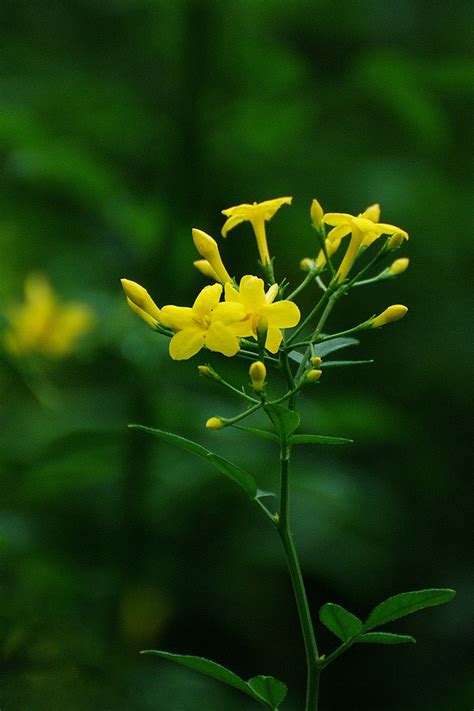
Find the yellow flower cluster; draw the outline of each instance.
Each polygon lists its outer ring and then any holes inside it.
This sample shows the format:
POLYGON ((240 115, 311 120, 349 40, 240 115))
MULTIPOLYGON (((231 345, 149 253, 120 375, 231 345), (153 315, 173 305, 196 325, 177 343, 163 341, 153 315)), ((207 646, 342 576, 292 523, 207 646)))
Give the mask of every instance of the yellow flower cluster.
MULTIPOLYGON (((269 283, 267 290, 263 279, 250 274, 243 276, 238 283, 229 273, 222 260, 217 242, 211 236, 199 229, 192 229, 193 240, 200 257, 194 264, 201 273, 217 283, 203 288, 191 307, 169 305, 159 308, 145 289, 137 283, 122 278, 122 283, 130 308, 153 328, 170 336, 169 353, 174 360, 190 359, 204 347, 230 357, 239 353, 243 339, 252 338, 273 354, 277 353, 284 337, 284 329, 295 327, 301 319, 299 308, 291 299, 283 299, 278 284, 274 283, 272 261, 268 247, 265 224, 284 205, 293 202, 290 196, 257 203, 245 203, 222 211, 226 218, 221 235, 226 237, 229 232, 242 222, 250 222, 254 232, 261 265, 269 283)), ((390 251, 399 246, 409 235, 403 230, 390 224, 380 223, 380 207, 374 204, 357 216, 344 213, 325 213, 318 201, 314 199, 310 212, 312 221, 324 247, 314 260, 307 258, 302 261, 302 268, 314 274, 319 274, 339 248, 345 238, 350 236, 348 247, 333 278, 335 286, 344 282, 355 261, 364 250, 383 235, 387 236, 386 248, 390 251), (326 224, 332 228, 326 235, 326 224)), ((408 260, 398 260, 386 272, 387 278, 400 273, 408 266, 408 260)))
POLYGON ((8 325, 3 338, 5 349, 15 356, 38 354, 51 358, 63 358, 71 353, 81 335, 90 330, 94 322, 94 315, 89 307, 80 303, 59 303, 47 279, 39 274, 31 274, 26 279, 24 287, 25 300, 23 304, 12 307, 6 313, 8 325))

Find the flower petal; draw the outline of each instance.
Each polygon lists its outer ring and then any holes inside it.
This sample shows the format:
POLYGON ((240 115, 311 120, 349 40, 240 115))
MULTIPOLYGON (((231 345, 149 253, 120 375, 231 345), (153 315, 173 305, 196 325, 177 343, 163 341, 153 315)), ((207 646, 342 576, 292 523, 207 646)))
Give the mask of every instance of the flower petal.
POLYGON ((346 224, 340 224, 328 232, 327 239, 328 241, 333 242, 340 241, 344 237, 350 234, 351 230, 350 226, 346 224))
POLYGON ((232 229, 239 224, 244 221, 244 218, 238 215, 231 215, 226 221, 221 230, 222 237, 226 237, 228 232, 232 229))
POLYGON ((246 314, 244 308, 241 304, 234 302, 220 302, 211 314, 211 322, 213 323, 219 321, 226 325, 240 321, 244 319, 246 314))
POLYGON ((347 213, 325 213, 323 220, 325 223, 334 226, 345 224, 349 224, 350 221, 354 216, 347 213))
POLYGON ((272 327, 268 329, 266 341, 265 345, 266 349, 275 354, 278 350, 283 337, 282 332, 277 328, 272 327))
POLYGON ((380 219, 380 212, 381 214, 380 206, 378 203, 371 205, 359 216, 368 219, 374 222, 378 223, 380 219))
POLYGON ((264 283, 262 279, 251 275, 244 275, 240 282, 240 294, 243 305, 248 313, 257 311, 259 309, 267 303, 265 298, 264 283))
POLYGON ((183 307, 172 305, 166 305, 161 310, 160 321, 163 325, 168 327, 175 331, 179 331, 186 328, 191 327, 195 324, 193 316, 193 310, 189 307, 183 307))
POLYGON ((287 328, 295 326, 299 321, 301 316, 299 308, 294 302, 286 301, 280 301, 264 306, 261 310, 261 314, 266 317, 270 327, 287 328))
POLYGON ((237 337, 230 328, 226 327, 221 321, 217 321, 212 323, 205 335, 205 344, 208 349, 219 352, 229 357, 234 355, 239 351, 240 345, 237 337))
POLYGON ((183 360, 188 359, 200 351, 204 344, 205 338, 205 330, 198 328, 187 328, 180 331, 174 335, 169 344, 169 354, 173 360, 183 360))
POLYGON ((380 230, 380 234, 386 234, 391 235, 397 233, 401 234, 407 240, 409 236, 408 233, 400 228, 390 224, 380 223, 376 225, 379 232, 380 230))
POLYGON ((276 297, 278 293, 279 289, 279 285, 277 284, 273 284, 267 291, 265 295, 265 299, 267 303, 272 303, 276 297))
POLYGON ((192 311, 200 317, 208 315, 218 305, 222 292, 222 284, 212 284, 214 285, 209 285, 203 288, 193 304, 192 311))
POLYGON ((241 303, 241 298, 240 294, 236 288, 230 283, 226 283, 224 287, 225 291, 225 302, 232 302, 241 303))

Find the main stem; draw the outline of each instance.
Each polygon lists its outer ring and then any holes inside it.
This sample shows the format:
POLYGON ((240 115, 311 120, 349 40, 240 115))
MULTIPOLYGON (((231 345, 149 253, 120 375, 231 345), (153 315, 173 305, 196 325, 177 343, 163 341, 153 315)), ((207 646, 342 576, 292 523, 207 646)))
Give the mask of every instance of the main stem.
POLYGON ((286 441, 281 443, 280 461, 281 465, 280 498, 280 508, 278 524, 278 531, 282 542, 286 557, 297 606, 304 642, 307 666, 307 681, 305 711, 317 711, 318 706, 320 670, 318 666, 318 650, 308 602, 300 566, 290 528, 289 515, 289 474, 290 448, 286 441))

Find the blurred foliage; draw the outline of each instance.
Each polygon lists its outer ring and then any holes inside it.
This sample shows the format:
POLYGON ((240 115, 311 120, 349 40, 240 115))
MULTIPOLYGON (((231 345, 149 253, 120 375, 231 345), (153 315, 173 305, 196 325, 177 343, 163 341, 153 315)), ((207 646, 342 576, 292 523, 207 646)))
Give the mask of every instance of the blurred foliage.
MULTIPOLYGON (((359 649, 329 670, 322 689, 322 709, 405 711, 468 708, 474 688, 468 673, 470 632, 466 622, 474 590, 466 553, 471 532, 468 453, 472 390, 468 377, 473 358, 470 293, 473 254, 467 206, 471 196, 468 144, 472 112, 471 7, 462 0, 451 6, 417 0, 386 3, 362 0, 358 3, 188 0, 56 0, 46 3, 6 0, 0 6, 2 37, 0 139, 2 166, 0 177, 1 311, 20 300, 25 274, 37 270, 47 274, 61 299, 84 302, 96 313, 97 325, 68 360, 52 363, 1 355, 0 372, 0 705, 4 711, 120 709, 174 711, 250 711, 256 704, 223 687, 159 660, 138 657, 138 650, 151 646, 209 656, 245 677, 270 672, 290 684, 289 709, 297 707, 305 662, 293 602, 279 543, 243 496, 201 463, 125 427, 130 420, 182 432, 214 448, 238 450, 264 489, 275 487, 271 443, 248 442, 240 432, 207 433, 202 425, 209 415, 230 413, 233 406, 216 387, 197 379, 195 363, 171 364, 164 343, 129 313, 118 285, 122 275, 146 285, 158 303, 188 303, 203 281, 193 267, 192 225, 217 235, 222 223, 221 208, 292 193, 295 203, 268 228, 278 274, 296 282, 300 258, 316 251, 308 215, 310 200, 316 196, 327 210, 359 211, 379 200, 383 219, 408 228, 410 269, 399 281, 365 290, 336 314, 331 325, 338 331, 400 300, 411 308, 405 322, 364 338, 359 357, 375 357, 377 363, 352 371, 326 370, 323 384, 305 400, 304 421, 308 431, 352 437, 357 443, 349 448, 300 448, 294 474, 294 528, 315 612, 328 599, 363 614, 382 597, 401 590, 446 584, 459 590, 455 603, 409 621, 419 645, 409 649, 359 649)), ((254 244, 242 226, 223 243, 224 261, 243 274, 254 264, 254 244)), ((244 370, 226 363, 229 377, 247 379, 244 370)), ((323 649, 335 643, 323 634, 323 649)))

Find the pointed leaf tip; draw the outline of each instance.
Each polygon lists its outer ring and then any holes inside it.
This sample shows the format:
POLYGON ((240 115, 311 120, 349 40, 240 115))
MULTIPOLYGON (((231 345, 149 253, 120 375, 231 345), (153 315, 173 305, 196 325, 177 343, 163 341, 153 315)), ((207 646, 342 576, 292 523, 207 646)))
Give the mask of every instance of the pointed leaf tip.
POLYGON ((339 605, 331 603, 327 603, 320 608, 319 615, 320 621, 332 632, 344 642, 356 636, 361 632, 363 627, 362 622, 359 618, 339 605))
POLYGON ((435 588, 402 593, 389 598, 378 605, 372 610, 364 626, 364 630, 369 630, 418 611, 430 607, 435 606, 449 602, 456 594, 454 590, 450 589, 439 589, 435 588))

